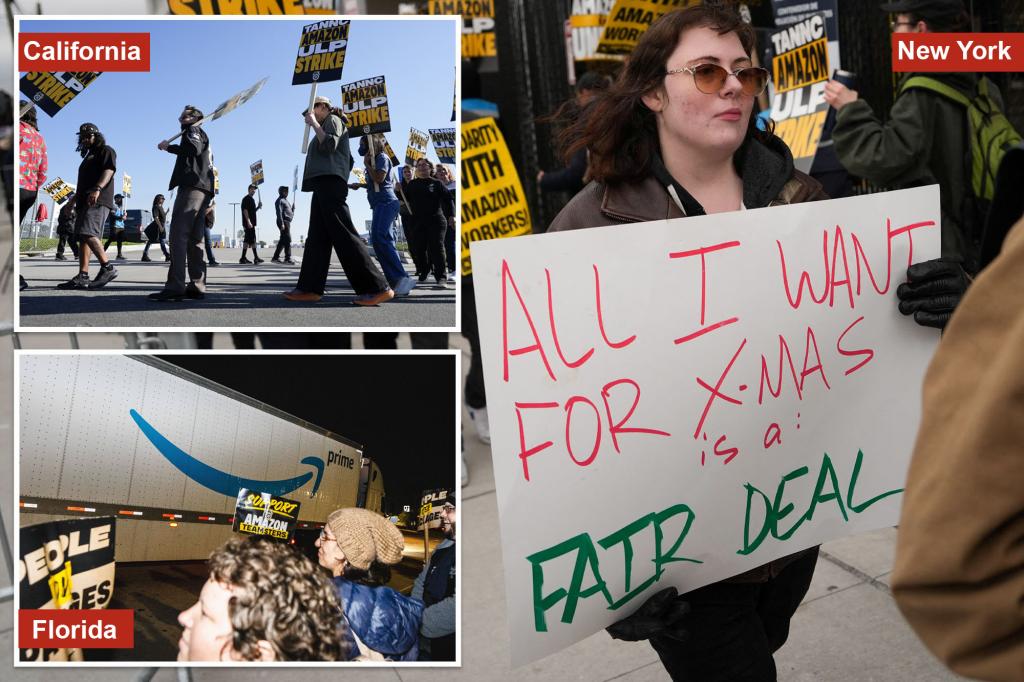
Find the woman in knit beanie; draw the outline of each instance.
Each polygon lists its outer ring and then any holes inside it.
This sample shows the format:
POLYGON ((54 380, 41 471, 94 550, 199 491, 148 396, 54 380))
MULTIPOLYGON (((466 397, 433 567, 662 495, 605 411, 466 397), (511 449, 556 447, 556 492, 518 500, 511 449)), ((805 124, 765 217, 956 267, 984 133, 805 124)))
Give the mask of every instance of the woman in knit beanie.
POLYGON ((403 595, 384 585, 390 580, 390 566, 401 563, 404 547, 404 536, 389 520, 370 510, 359 508, 343 508, 331 513, 317 542, 319 563, 332 574, 353 639, 351 650, 364 660, 416 660, 418 652, 418 636, 423 606, 422 602, 403 595))

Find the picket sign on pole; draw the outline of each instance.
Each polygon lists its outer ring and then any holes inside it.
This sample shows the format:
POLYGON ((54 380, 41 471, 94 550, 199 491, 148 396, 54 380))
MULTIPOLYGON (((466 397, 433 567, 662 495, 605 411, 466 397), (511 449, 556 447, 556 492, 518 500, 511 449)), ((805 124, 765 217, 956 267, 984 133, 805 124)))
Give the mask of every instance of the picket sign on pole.
MULTIPOLYGON (((311 127, 307 124, 304 130, 303 139, 301 147, 301 153, 306 155, 308 146, 309 138, 311 127)), ((317 91, 317 83, 315 82, 311 84, 310 96, 307 111, 312 112, 317 91)))

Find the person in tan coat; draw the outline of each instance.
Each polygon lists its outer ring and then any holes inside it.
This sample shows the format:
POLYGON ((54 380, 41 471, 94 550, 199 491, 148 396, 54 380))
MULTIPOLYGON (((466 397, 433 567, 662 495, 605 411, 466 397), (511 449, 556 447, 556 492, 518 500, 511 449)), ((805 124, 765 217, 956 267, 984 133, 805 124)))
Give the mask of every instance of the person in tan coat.
POLYGON ((892 585, 898 607, 927 647, 955 672, 974 678, 1007 682, 1024 680, 1024 218, 1010 230, 999 256, 973 282, 949 323, 924 381, 922 419, 906 484, 892 585))

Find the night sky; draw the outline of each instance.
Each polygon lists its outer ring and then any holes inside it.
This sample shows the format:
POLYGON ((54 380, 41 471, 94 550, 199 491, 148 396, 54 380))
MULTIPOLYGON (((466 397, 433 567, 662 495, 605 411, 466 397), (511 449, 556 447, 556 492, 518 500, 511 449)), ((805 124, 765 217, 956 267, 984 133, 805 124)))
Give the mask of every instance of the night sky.
POLYGON ((457 449, 455 430, 455 356, 369 355, 341 356, 275 355, 262 353, 254 356, 210 355, 162 355, 158 357, 363 445, 363 454, 377 463, 384 478, 386 508, 397 513, 405 503, 417 508, 422 490, 443 487, 454 491, 457 449))

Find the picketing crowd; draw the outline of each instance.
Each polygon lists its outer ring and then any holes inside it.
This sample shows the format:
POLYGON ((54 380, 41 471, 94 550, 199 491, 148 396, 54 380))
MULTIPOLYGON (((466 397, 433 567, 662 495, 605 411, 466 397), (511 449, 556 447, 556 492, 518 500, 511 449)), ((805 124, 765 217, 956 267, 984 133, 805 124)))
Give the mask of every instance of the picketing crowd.
POLYGON ((210 573, 197 602, 177 617, 183 629, 179 642, 178 661, 454 661, 456 657, 456 501, 453 495, 446 499, 441 511, 443 540, 436 546, 407 596, 389 587, 392 568, 403 560, 405 537, 389 519, 364 508, 340 508, 329 515, 316 542, 318 567, 288 543, 255 536, 235 536, 212 553, 209 562, 210 573))
MULTIPOLYGON (((356 161, 352 153, 346 114, 321 95, 302 117, 316 134, 306 154, 301 191, 312 193, 311 215, 296 287, 283 295, 290 301, 317 302, 324 296, 332 249, 356 293, 353 304, 371 307, 407 294, 434 275, 433 287, 449 290, 455 282, 455 180, 448 166, 421 157, 414 168, 395 168, 379 135, 361 139, 359 148, 368 182, 361 184, 347 182, 356 161), (347 201, 349 189, 366 188, 373 217, 369 238, 375 260, 353 224, 347 201), (416 269, 416 277, 407 276, 396 245, 394 227, 399 216, 416 269)), ((158 243, 169 267, 163 290, 150 294, 148 299, 160 302, 204 299, 207 289, 207 267, 219 266, 212 249, 212 229, 216 220, 214 196, 217 183, 209 136, 202 125, 204 113, 188 104, 179 115, 180 142, 161 141, 158 148, 175 156, 168 189, 176 194, 169 216, 163 193, 153 197, 151 223, 142 231, 147 241, 141 260, 150 263, 149 247, 158 243)), ((117 278, 119 272, 112 261, 123 260, 126 214, 123 195, 113 193, 118 154, 95 123, 84 123, 78 128, 78 151, 82 157, 75 190, 58 213, 56 260, 66 260, 65 247, 69 246, 78 264, 77 273, 57 289, 97 290, 117 278), (90 261, 95 256, 100 270, 90 279, 90 261), (109 259, 106 249, 116 241, 117 255, 109 259)), ((34 108, 23 101, 20 122, 20 208, 22 221, 35 202, 47 178, 47 153, 34 108)), ((258 254, 256 232, 262 201, 257 201, 258 186, 252 183, 240 203, 243 229, 241 264, 263 264, 258 254)), ((291 225, 294 214, 294 198, 288 203, 288 186, 281 186, 274 207, 279 237, 272 261, 291 265, 291 225)), ((22 277, 21 288, 29 286, 22 277)))

